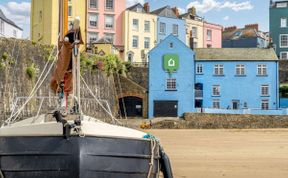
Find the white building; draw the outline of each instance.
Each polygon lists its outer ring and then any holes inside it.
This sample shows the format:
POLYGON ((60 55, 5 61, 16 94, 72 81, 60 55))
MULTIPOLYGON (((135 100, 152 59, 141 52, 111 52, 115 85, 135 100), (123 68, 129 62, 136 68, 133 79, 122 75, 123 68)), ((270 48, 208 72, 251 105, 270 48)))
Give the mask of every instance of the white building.
POLYGON ((19 27, 12 21, 7 18, 6 17, 0 8, 0 37, 5 37, 10 38, 8 37, 17 38, 22 38, 23 30, 23 29, 19 27))

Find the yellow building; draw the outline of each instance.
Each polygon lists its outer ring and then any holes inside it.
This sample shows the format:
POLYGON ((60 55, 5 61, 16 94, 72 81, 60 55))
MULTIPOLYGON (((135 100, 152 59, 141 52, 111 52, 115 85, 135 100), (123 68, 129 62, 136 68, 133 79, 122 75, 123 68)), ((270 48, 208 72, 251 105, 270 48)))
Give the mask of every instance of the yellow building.
POLYGON ((193 44, 193 48, 204 48, 204 20, 203 18, 196 15, 196 10, 193 6, 192 8, 188 9, 188 12, 181 15, 180 14, 180 18, 185 19, 186 27, 186 45, 189 46, 191 45, 189 44, 193 44))
POLYGON ((144 64, 148 62, 148 53, 151 49, 155 47, 157 33, 156 29, 157 23, 157 16, 149 13, 149 4, 147 3, 143 6, 139 3, 127 9, 124 14, 124 37, 125 37, 124 41, 125 49, 124 53, 125 57, 124 56, 125 61, 130 61, 135 64, 139 63, 140 64, 144 64))
MULTIPOLYGON (((31 17, 30 32, 30 36, 32 41, 39 42, 45 44, 57 44, 57 42, 59 31, 59 12, 60 0, 31 0, 31 17)), ((68 16, 68 21, 66 29, 69 29, 69 25, 73 21, 75 17, 80 16, 80 25, 83 41, 86 42, 86 0, 68 0, 67 4, 68 6, 67 10, 68 16)))

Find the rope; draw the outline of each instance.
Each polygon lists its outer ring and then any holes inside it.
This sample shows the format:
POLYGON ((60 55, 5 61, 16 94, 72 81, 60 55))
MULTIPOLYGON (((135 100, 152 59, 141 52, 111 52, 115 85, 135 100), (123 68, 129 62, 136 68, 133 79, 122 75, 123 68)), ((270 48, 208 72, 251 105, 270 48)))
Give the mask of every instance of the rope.
POLYGON ((156 147, 157 143, 158 142, 154 139, 156 138, 151 138, 151 159, 149 164, 150 168, 149 166, 149 171, 147 177, 148 178, 150 178, 153 170, 154 162, 154 151, 156 147))
POLYGON ((117 72, 116 76, 117 75, 119 90, 120 88, 120 95, 121 99, 124 112, 125 119, 127 120, 127 114, 126 107, 123 95, 121 82, 120 81, 119 75, 117 72))
POLYGON ((82 76, 81 74, 80 76, 84 84, 90 93, 94 98, 96 101, 107 114, 111 117, 112 121, 113 121, 120 125, 123 125, 120 121, 113 116, 112 113, 109 112, 102 104, 99 100, 94 94, 88 85, 85 81, 83 77, 82 76))
POLYGON ((0 178, 4 178, 4 176, 1 169, 0 170, 0 178))

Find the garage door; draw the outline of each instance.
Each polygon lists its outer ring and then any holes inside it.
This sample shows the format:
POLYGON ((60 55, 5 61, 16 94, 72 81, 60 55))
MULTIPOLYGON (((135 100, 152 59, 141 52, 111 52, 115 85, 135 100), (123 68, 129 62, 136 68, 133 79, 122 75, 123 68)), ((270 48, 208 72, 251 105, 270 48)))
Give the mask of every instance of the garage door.
POLYGON ((177 117, 178 115, 178 101, 154 101, 154 117, 177 117))

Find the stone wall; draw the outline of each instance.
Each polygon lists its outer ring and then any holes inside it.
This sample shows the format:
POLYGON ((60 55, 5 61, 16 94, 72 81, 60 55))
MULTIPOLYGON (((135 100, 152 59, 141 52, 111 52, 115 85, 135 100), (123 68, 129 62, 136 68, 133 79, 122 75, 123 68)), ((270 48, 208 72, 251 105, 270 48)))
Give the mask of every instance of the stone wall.
MULTIPOLYGON (((26 40, 19 40, 3 38, 0 38, 0 121, 6 119, 12 111, 13 105, 18 98, 18 103, 17 101, 18 108, 25 102, 25 98, 19 98, 20 97, 27 97, 34 86, 48 59, 50 53, 54 48, 50 46, 39 45, 26 40), (36 73, 35 78, 31 78, 27 73, 27 68, 33 64, 35 65, 36 73)), ((102 99, 103 105, 108 108, 106 102, 108 104, 114 114, 118 111, 115 110, 115 102, 116 94, 113 76, 108 77, 102 72, 97 70, 93 71, 89 70, 82 74, 86 81, 97 97, 102 99)), ((83 110, 89 115, 100 118, 108 117, 108 116, 99 105, 91 96, 86 88, 82 84, 83 110)), ((36 96, 48 97, 43 102, 43 112, 52 111, 57 105, 57 96, 49 89, 50 77, 50 73, 49 75, 40 88, 37 93, 36 96)), ((28 116, 33 115, 37 112, 42 99, 33 99, 25 108, 21 116, 25 117, 28 116)), ((52 60, 48 63, 51 64, 52 60)))
POLYGON ((147 89, 148 87, 148 68, 146 67, 131 67, 130 71, 127 77, 136 83, 143 87, 147 89))
POLYGON ((287 83, 288 81, 288 61, 286 60, 280 60, 279 63, 279 77, 280 83, 287 83))

